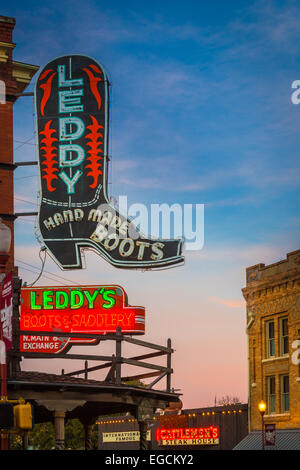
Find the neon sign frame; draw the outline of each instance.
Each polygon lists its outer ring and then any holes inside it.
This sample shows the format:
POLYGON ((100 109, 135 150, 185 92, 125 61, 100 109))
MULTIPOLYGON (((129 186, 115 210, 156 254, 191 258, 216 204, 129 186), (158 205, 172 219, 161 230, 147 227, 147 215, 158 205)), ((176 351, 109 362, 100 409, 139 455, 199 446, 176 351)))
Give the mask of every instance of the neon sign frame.
POLYGON ((220 433, 219 426, 212 426, 199 427, 195 428, 168 428, 160 427, 156 429, 156 440, 162 445, 215 445, 219 444, 219 439, 220 433))
POLYGON ((61 269, 82 269, 82 249, 92 249, 115 267, 153 269, 181 264, 185 261, 182 252, 183 240, 158 240, 144 237, 131 221, 110 204, 107 193, 109 152, 108 147, 109 125, 109 82, 103 66, 95 60, 87 56, 72 54, 55 58, 43 68, 37 78, 35 86, 35 108, 37 145, 39 149, 40 201, 38 218, 41 238, 49 253, 61 269))
POLYGON ((107 334, 116 332, 116 328, 120 326, 123 334, 140 335, 145 333, 145 307, 128 305, 127 295, 122 287, 117 285, 92 285, 94 286, 64 287, 22 287, 21 292, 20 317, 20 330, 25 331, 45 331, 45 336, 51 332, 53 336, 36 337, 24 335, 20 337, 20 351, 31 352, 61 353, 73 345, 88 344, 98 344, 100 340, 76 338, 76 333, 107 334), (72 338, 59 337, 59 332, 75 334, 72 338))

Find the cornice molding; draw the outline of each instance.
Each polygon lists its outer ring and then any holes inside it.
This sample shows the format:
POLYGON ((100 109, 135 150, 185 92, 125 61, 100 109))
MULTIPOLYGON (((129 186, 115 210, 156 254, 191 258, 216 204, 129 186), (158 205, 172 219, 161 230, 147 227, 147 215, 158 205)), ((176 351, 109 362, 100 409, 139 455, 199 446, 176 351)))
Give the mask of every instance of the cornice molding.
POLYGON ((6 63, 8 60, 10 56, 12 50, 15 48, 16 44, 14 43, 10 43, 0 42, 0 63, 6 63))
POLYGON ((13 61, 13 69, 12 74, 14 79, 18 82, 28 85, 35 74, 38 71, 39 67, 31 64, 28 64, 16 61, 13 61))
POLYGON ((256 281, 249 283, 246 288, 242 288, 242 292, 245 299, 247 301, 261 297, 273 297, 276 295, 285 295, 290 292, 300 291, 300 266, 294 269, 284 273, 278 274, 266 279, 260 281, 256 281))

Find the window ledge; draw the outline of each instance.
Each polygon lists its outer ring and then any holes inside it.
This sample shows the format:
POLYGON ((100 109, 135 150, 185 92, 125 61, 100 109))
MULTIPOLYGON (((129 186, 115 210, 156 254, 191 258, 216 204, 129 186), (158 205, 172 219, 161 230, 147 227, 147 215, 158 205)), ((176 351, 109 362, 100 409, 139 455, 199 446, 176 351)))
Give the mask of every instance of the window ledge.
POLYGON ((262 360, 262 363, 273 362, 271 361, 282 360, 289 359, 289 354, 287 354, 287 355, 275 357, 273 357, 265 359, 262 360))
POLYGON ((264 419, 267 418, 276 418, 280 417, 282 418, 284 417, 289 418, 290 416, 290 412, 285 412, 287 413, 280 413, 266 414, 264 415, 264 419))

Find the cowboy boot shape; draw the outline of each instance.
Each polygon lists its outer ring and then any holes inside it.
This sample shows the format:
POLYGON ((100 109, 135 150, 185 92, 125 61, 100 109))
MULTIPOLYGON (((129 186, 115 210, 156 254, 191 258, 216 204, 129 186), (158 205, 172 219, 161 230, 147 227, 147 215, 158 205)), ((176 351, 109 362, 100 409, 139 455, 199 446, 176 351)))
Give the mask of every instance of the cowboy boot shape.
POLYGON ((54 59, 41 70, 35 85, 36 135, 39 152, 40 200, 38 219, 41 237, 48 250, 61 269, 82 269, 81 249, 91 248, 116 267, 152 269, 182 263, 184 259, 181 255, 183 240, 154 240, 143 236, 129 219, 111 205, 107 196, 109 123, 109 83, 103 66, 90 57, 79 55, 69 55, 54 59))

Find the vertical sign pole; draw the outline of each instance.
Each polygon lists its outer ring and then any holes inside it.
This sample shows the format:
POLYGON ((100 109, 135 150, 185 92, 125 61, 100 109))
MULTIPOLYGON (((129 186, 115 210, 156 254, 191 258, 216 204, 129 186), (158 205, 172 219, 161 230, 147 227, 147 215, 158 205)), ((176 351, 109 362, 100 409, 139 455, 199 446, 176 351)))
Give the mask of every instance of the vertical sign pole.
POLYGON ((4 340, 3 341, 2 325, 0 325, 0 355, 1 375, 1 400, 7 401, 7 382, 6 361, 6 348, 4 340))
POLYGON ((117 339, 116 340, 116 376, 115 374, 116 379, 116 383, 118 386, 121 382, 121 347, 122 335, 121 328, 118 326, 116 330, 117 339))
MULTIPOLYGON (((3 339, 2 325, 0 321, 0 356, 1 378, 1 401, 6 401, 7 399, 7 379, 6 358, 6 348, 5 343, 3 339)), ((3 431, 1 434, 1 450, 8 450, 8 440, 7 433, 3 434, 3 431)))
POLYGON ((264 443, 265 445, 264 440, 264 417, 263 413, 261 414, 262 418, 262 450, 264 450, 264 443))
MULTIPOLYGON (((168 371, 167 374, 167 392, 170 392, 171 390, 171 372, 168 371)), ((171 369, 171 352, 170 350, 167 354, 167 368, 170 369, 171 369)), ((167 346, 171 351, 171 340, 170 337, 167 341, 167 346)))
POLYGON ((14 375, 20 370, 20 365, 21 359, 19 355, 20 351, 20 333, 19 335, 20 326, 19 309, 22 283, 22 279, 18 276, 13 276, 13 316, 12 320, 13 332, 12 353, 11 358, 11 374, 14 375))

